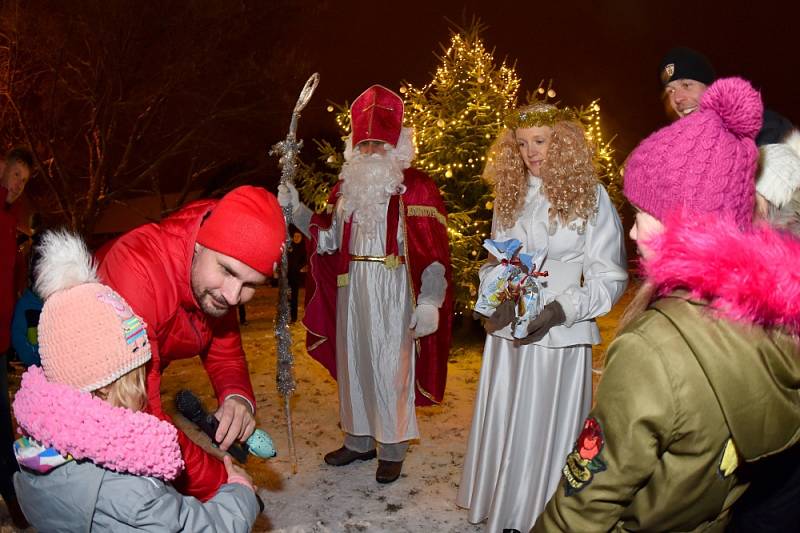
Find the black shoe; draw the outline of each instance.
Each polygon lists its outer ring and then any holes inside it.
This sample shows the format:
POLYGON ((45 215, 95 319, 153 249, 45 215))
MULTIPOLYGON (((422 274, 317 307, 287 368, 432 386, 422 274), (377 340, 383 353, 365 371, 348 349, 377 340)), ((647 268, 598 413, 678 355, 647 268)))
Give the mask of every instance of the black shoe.
POLYGON ((398 479, 401 473, 403 461, 393 461, 379 460, 376 475, 376 480, 380 483, 391 483, 398 479))
POLYGON ((374 459, 376 456, 376 450, 372 450, 364 453, 353 451, 343 446, 341 448, 329 453, 324 456, 324 462, 332 466, 344 466, 358 460, 364 461, 374 459))

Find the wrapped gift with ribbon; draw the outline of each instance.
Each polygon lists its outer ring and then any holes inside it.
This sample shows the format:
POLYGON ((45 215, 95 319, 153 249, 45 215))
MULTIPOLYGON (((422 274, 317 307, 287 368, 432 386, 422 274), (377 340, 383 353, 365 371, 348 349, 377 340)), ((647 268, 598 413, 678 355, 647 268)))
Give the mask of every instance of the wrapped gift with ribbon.
POLYGON ((541 271, 541 267, 547 254, 547 248, 535 250, 532 254, 519 253, 520 272, 509 280, 509 292, 515 295, 516 306, 515 319, 512 324, 512 337, 517 338, 525 338, 528 334, 528 326, 531 320, 537 317, 543 306, 540 295, 541 291, 541 278, 547 276, 548 272, 541 271))
POLYGON ((518 239, 512 239, 504 241, 497 241, 486 239, 483 246, 499 263, 492 267, 482 279, 474 311, 486 317, 492 316, 499 304, 508 299, 515 299, 515 295, 510 291, 509 280, 520 275, 522 271, 520 262, 516 256, 522 245, 518 239))

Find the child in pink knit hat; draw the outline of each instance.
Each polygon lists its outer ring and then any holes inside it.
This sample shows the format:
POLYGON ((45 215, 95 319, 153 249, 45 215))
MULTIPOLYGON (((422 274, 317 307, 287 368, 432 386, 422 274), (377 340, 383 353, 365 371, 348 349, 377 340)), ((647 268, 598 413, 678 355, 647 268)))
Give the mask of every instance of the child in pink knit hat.
POLYGON ((754 140, 761 123, 762 105, 759 93, 744 79, 718 79, 705 91, 698 110, 648 137, 632 152, 625 170, 624 192, 638 211, 631 234, 641 253, 644 283, 623 317, 618 336, 610 345, 595 404, 563 468, 561 484, 532 531, 722 531, 729 525, 737 531, 795 531, 798 519, 797 492, 800 485, 800 411, 800 272, 791 266, 800 264, 800 241, 765 225, 753 224, 756 163, 758 156, 754 140))
POLYGON ((175 426, 142 411, 148 402, 145 387, 145 364, 151 357, 145 323, 115 291, 98 281, 92 259, 82 240, 65 232, 45 233, 40 249, 41 258, 36 268, 36 290, 45 300, 39 324, 39 338, 42 367, 33 366, 24 374, 12 408, 23 436, 15 442, 14 449, 21 471, 15 475, 14 483, 22 510, 31 524, 39 531, 192 531, 205 530, 245 532, 251 528, 260 509, 251 479, 245 471, 225 459, 229 479, 207 503, 179 494, 169 483, 184 469, 175 426))

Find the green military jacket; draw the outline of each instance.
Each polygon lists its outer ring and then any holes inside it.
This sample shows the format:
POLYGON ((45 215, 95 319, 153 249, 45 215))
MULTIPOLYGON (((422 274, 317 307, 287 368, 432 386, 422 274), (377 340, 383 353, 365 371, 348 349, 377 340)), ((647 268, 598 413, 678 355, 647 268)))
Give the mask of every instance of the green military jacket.
POLYGON ((755 325, 736 323, 717 316, 703 303, 678 292, 657 302, 630 324, 610 346, 606 368, 597 390, 597 401, 563 470, 565 476, 532 531, 723 531, 732 505, 747 487, 737 476, 737 466, 783 451, 800 440, 800 353, 793 337, 755 325))

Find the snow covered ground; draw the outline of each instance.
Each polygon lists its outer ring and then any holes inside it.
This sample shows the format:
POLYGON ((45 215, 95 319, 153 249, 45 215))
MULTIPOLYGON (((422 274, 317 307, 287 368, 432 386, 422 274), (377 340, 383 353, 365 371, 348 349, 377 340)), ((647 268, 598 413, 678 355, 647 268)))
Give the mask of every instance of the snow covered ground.
MULTIPOLYGON (((263 288, 247 307, 248 325, 241 328, 258 404, 258 425, 272 436, 279 455, 270 461, 251 457, 247 465, 265 503, 265 510, 256 523, 254 531, 294 533, 329 532, 390 532, 423 531, 468 533, 482 531, 484 527, 468 524, 465 510, 456 507, 455 501, 471 418, 481 359, 482 339, 473 333, 456 336, 450 360, 447 388, 443 405, 417 409, 421 439, 410 448, 400 480, 383 486, 375 481, 376 461, 358 462, 342 467, 331 467, 324 463, 322 455, 341 446, 342 436, 338 426, 338 405, 336 384, 322 367, 304 352, 304 329, 299 323, 292 325, 297 389, 291 400, 297 458, 297 473, 292 471, 282 400, 275 388, 275 341, 272 329, 277 293, 275 288, 263 288)), ((182 388, 192 388, 210 409, 215 404, 210 385, 198 358, 174 363, 166 371, 162 386, 165 406, 171 407, 175 393, 182 388)), ((610 338, 623 305, 624 301, 599 323, 605 340, 610 338)), ((5 506, 0 503, 0 531, 12 531, 5 506)), ((602 355, 603 346, 595 351, 596 367, 602 355)), ((12 388, 18 383, 18 376, 11 376, 12 388)), ((200 441, 205 437, 193 432, 200 441)))

